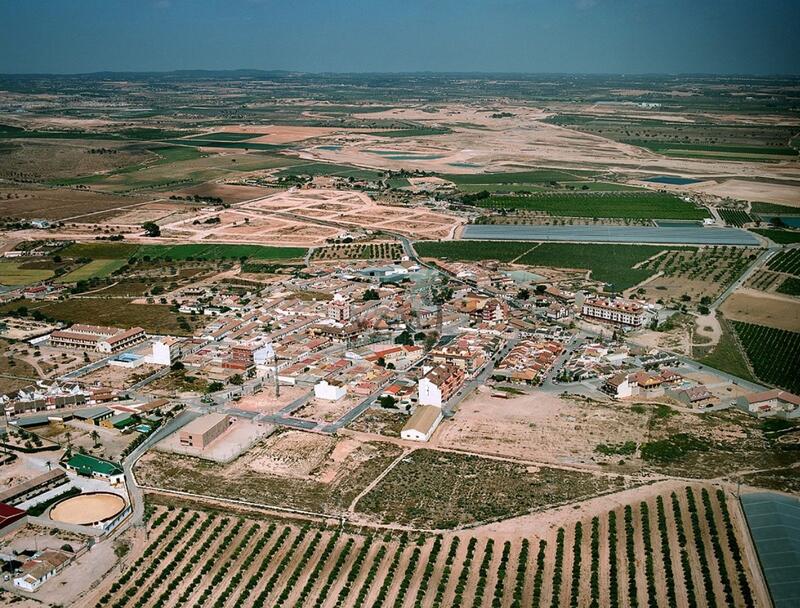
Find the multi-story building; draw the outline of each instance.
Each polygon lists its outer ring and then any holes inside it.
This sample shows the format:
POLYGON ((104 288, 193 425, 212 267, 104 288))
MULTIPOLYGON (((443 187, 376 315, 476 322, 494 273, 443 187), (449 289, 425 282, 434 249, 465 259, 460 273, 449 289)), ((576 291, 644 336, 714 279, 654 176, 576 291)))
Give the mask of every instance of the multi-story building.
POLYGON ((632 301, 620 298, 606 298, 598 297, 585 300, 582 307, 582 315, 588 318, 623 326, 636 328, 641 327, 644 321, 645 311, 642 305, 632 301))
POLYGON ((463 385, 465 378, 464 371, 456 365, 439 365, 426 373, 418 382, 418 390, 419 396, 418 401, 420 405, 433 405, 441 408, 463 385))
POLYGON ((346 323, 351 317, 351 306, 349 301, 342 295, 337 293, 329 304, 328 307, 328 316, 335 321, 342 323, 346 323))
POLYGON ((75 324, 67 330, 59 330, 50 334, 50 345, 56 347, 85 349, 106 353, 119 352, 146 340, 146 333, 142 328, 136 327, 126 330, 114 327, 75 324))

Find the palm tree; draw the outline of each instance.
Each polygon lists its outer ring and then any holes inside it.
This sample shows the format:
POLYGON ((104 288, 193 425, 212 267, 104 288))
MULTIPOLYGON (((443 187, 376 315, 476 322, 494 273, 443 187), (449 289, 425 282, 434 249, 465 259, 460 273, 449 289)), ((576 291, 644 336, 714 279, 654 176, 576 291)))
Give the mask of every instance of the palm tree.
POLYGON ((98 434, 97 430, 93 430, 90 434, 90 438, 92 439, 94 443, 94 447, 96 448, 100 445, 98 441, 100 437, 99 432, 98 434))

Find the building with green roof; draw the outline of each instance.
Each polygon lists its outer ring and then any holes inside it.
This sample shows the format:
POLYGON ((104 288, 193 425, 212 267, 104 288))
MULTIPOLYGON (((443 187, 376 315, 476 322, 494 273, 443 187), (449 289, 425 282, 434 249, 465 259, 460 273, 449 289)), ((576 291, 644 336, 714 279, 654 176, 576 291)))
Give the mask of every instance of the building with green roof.
POLYGON ((103 479, 113 484, 121 482, 125 476, 122 467, 118 464, 89 455, 78 453, 72 456, 64 465, 68 470, 80 475, 96 478, 103 479))

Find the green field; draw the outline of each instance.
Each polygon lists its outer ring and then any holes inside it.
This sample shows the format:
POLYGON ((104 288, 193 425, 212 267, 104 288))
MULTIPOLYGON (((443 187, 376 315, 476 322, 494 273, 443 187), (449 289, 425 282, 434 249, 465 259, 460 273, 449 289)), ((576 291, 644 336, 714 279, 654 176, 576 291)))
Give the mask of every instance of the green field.
POLYGON ((754 146, 732 145, 693 144, 678 142, 635 142, 635 144, 666 155, 684 155, 684 152, 701 152, 718 153, 726 155, 761 155, 784 156, 798 156, 798 150, 784 146, 754 146))
POLYGON ((768 269, 776 271, 800 276, 800 249, 787 249, 780 252, 767 262, 768 269))
POLYGON ((441 177, 454 183, 458 186, 473 184, 528 184, 547 183, 553 181, 567 181, 572 182, 579 179, 596 175, 594 172, 577 170, 573 171, 547 170, 533 170, 529 171, 498 173, 460 174, 442 174, 441 177))
POLYGON ((259 136, 257 133, 244 133, 222 132, 214 132, 212 133, 208 133, 196 135, 185 139, 196 140, 194 139, 199 139, 215 141, 241 141, 255 138, 259 136))
POLYGON ((166 143, 188 146, 234 149, 259 150, 277 150, 284 149, 286 146, 279 145, 245 141, 192 138, 192 139, 167 140, 166 143))
POLYGON ((620 291, 637 284, 654 274, 655 270, 642 268, 634 269, 633 266, 666 249, 687 249, 683 247, 671 247, 639 245, 590 244, 516 242, 467 241, 448 241, 444 242, 422 242, 414 244, 419 256, 466 261, 476 261, 491 259, 507 262, 518 258, 517 263, 536 266, 572 269, 591 269, 593 279, 612 284, 615 290, 620 291))
POLYGON ((759 379, 794 393, 800 393, 800 374, 798 374, 797 364, 800 359, 800 333, 758 325, 733 321, 733 325, 737 335, 754 370, 759 379))
POLYGON ((288 259, 303 257, 306 252, 306 248, 290 247, 273 247, 253 245, 205 244, 171 245, 142 245, 134 256, 140 258, 181 260, 190 258, 197 259, 214 260, 247 258, 259 260, 288 259))
POLYGON ((752 219, 746 211, 739 209, 723 208, 719 208, 718 212, 720 216, 728 225, 740 227, 746 223, 749 223, 753 221, 752 219))
POLYGON ((800 230, 788 230, 766 229, 754 229, 753 231, 780 244, 791 244, 800 242, 800 230))
POLYGON ((528 210, 544 212, 554 216, 634 219, 667 219, 698 220, 708 217, 708 212, 672 195, 654 192, 628 193, 543 193, 526 196, 492 196, 474 202, 478 206, 487 208, 528 210))
POLYGON ((23 268, 25 262, 13 261, 0 261, 0 285, 9 286, 22 286, 46 280, 53 276, 53 271, 46 269, 23 268))
POLYGON ((61 301, 46 301, 18 300, 0 307, 0 313, 16 310, 24 306, 30 311, 39 311, 47 317, 69 323, 81 323, 112 326, 125 328, 139 326, 149 333, 183 335, 191 333, 181 326, 179 319, 180 315, 173 312, 170 306, 158 304, 133 304, 131 300, 116 298, 75 298, 61 301))
POLYGON ((753 202, 751 205, 751 209, 752 213, 764 214, 793 215, 800 215, 800 207, 795 207, 773 203, 759 202, 753 202))
POLYGON ((297 258, 305 255, 307 249, 296 247, 276 247, 253 245, 211 244, 161 245, 137 245, 126 243, 75 243, 62 250, 61 255, 67 257, 85 257, 100 260, 116 260, 133 258, 168 259, 179 260, 192 258, 197 259, 214 260, 247 258, 259 260, 276 260, 297 258))
POLYGON ((788 295, 796 296, 800 296, 800 278, 796 277, 788 277, 783 281, 777 289, 777 292, 788 295))
POLYGON ((508 262, 524 254, 538 243, 524 242, 459 241, 446 241, 440 242, 428 241, 415 243, 414 248, 421 257, 436 258, 463 261, 480 261, 490 259, 508 262))
POLYGON ((113 272, 126 265, 128 260, 121 258, 115 259, 95 259, 71 272, 58 278, 56 282, 63 283, 69 283, 96 278, 103 278, 112 274, 113 272))
POLYGON ((736 341, 730 323, 721 317, 719 319, 722 330, 722 334, 718 343, 711 352, 698 359, 699 362, 712 368, 726 372, 747 380, 755 381, 748 367, 747 362, 736 341))

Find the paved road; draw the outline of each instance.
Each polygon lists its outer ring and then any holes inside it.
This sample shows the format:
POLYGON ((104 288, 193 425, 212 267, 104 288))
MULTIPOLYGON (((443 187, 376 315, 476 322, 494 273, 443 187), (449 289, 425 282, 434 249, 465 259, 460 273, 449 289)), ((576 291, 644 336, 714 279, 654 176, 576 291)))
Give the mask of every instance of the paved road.
POLYGON ((777 253, 781 248, 777 246, 771 246, 770 248, 762 252, 737 280, 732 283, 717 299, 711 306, 711 310, 718 308, 731 294, 736 289, 742 286, 754 273, 765 265, 767 261, 777 253))
POLYGON ((163 425, 153 433, 124 460, 123 467, 126 484, 132 509, 132 514, 127 525, 139 526, 143 523, 144 507, 144 498, 141 489, 136 485, 133 473, 133 468, 138 460, 151 447, 159 441, 201 415, 198 411, 185 410, 163 425))

